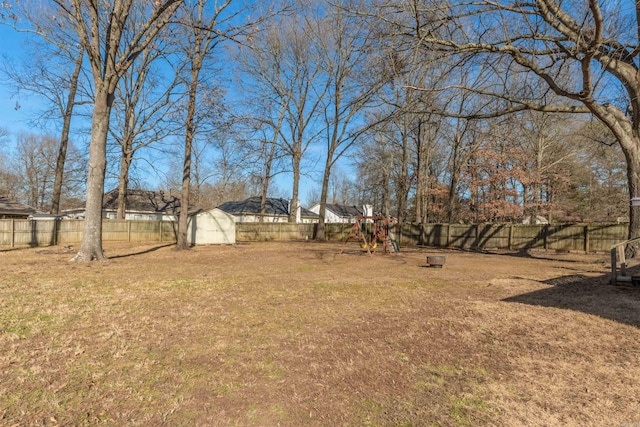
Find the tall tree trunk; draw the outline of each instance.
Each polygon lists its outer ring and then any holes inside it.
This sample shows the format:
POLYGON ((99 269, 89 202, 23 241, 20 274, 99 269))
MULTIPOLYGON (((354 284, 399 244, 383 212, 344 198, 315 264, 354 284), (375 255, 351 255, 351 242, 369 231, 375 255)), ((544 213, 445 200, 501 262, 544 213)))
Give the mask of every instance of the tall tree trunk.
POLYGON ((301 154, 297 151, 292 157, 293 181, 293 188, 292 193, 291 204, 288 221, 292 223, 296 221, 296 212, 299 202, 298 203, 299 198, 298 194, 299 192, 300 168, 301 154))
POLYGON ((416 180, 415 203, 415 221, 418 223, 422 223, 425 215, 424 208, 424 198, 426 197, 425 178, 425 171, 424 158, 422 154, 422 146, 419 140, 417 150, 418 155, 416 161, 416 180))
POLYGON ((450 178, 447 203, 447 223, 453 223, 456 219, 456 208, 458 200, 457 197, 457 190, 460 172, 459 163, 459 155, 460 139, 458 134, 456 134, 453 147, 452 148, 450 174, 450 178))
POLYGON ((91 141, 89 152, 89 163, 87 183, 86 201, 83 237, 79 251, 72 260, 87 262, 94 260, 103 261, 107 260, 102 248, 102 210, 104 186, 106 167, 106 149, 111 107, 114 99, 113 91, 109 89, 109 82, 101 82, 96 88, 95 101, 92 119, 91 141))
POLYGON ((265 221, 266 208, 266 204, 270 182, 271 176, 271 171, 273 158, 275 150, 275 144, 272 144, 268 158, 265 164, 265 174, 263 179, 263 183, 261 191, 260 212, 260 223, 265 221))
POLYGON ((55 177, 53 189, 51 208, 51 213, 57 215, 60 211, 60 200, 66 160, 70 129, 72 115, 74 107, 78 84, 79 76, 82 68, 82 64, 84 56, 84 51, 79 48, 78 58, 76 59, 75 68, 71 78, 68 96, 63 119, 63 125, 55 170, 55 177))
POLYGON ((429 194, 428 196, 429 166, 431 161, 430 156, 430 147, 428 138, 429 136, 428 132, 425 128, 426 124, 421 118, 420 120, 416 137, 417 144, 416 149, 417 154, 416 177, 416 187, 415 220, 419 223, 426 223, 428 214, 427 209, 429 194))
POLYGON ((324 241, 326 238, 325 229, 326 209, 331 169, 331 160, 330 160, 333 156, 332 150, 328 155, 325 167, 323 176, 321 193, 319 213, 319 220, 315 240, 324 241))
POLYGON ((124 220, 126 215, 126 206, 128 187, 128 175, 133 156, 133 151, 129 149, 130 145, 125 143, 126 148, 123 148, 122 152, 120 169, 118 190, 117 211, 116 217, 120 220, 124 220))
POLYGON ((193 60, 189 93, 188 109, 187 113, 185 141, 183 171, 178 228, 177 244, 176 247, 179 250, 186 250, 190 248, 187 236, 188 220, 188 211, 190 200, 190 184, 193 142, 195 138, 196 128, 195 118, 196 112, 197 95, 199 80, 199 75, 202 64, 201 58, 197 57, 193 60))
POLYGON ((458 178, 457 173, 451 176, 450 184, 448 190, 447 211, 447 219, 448 223, 452 223, 456 221, 457 192, 458 182, 458 178))
POLYGON ((390 171, 383 171, 383 178, 382 187, 383 187, 381 204, 383 210, 383 214, 386 218, 390 216, 390 191, 389 187, 390 179, 390 171))
POLYGON ((179 250, 186 250, 190 248, 187 236, 188 220, 188 212, 190 192, 191 157, 193 138, 193 130, 188 124, 187 129, 187 136, 185 140, 184 161, 182 182, 180 204, 180 208, 178 226, 178 235, 176 248, 179 250))
POLYGON ((271 177, 271 171, 274 157, 275 153, 276 143, 275 137, 274 140, 271 144, 269 150, 269 154, 266 161, 265 166, 265 173, 263 181, 261 196, 260 213, 260 222, 264 222, 264 219, 266 211, 266 203, 271 177))
MULTIPOLYGON (((623 149, 627 165, 627 174, 629 193, 630 198, 635 198, 640 197, 640 148, 640 140, 634 149, 623 149)), ((629 223, 628 238, 631 239, 640 237, 640 207, 629 207, 629 223)))
POLYGON ((190 248, 187 236, 188 220, 188 211, 190 195, 190 182, 192 155, 192 149, 195 132, 195 104, 196 88, 193 82, 190 91, 190 98, 187 119, 183 166, 183 172, 178 227, 177 250, 186 250, 190 248))
POLYGON ((266 204, 268 191, 268 187, 270 179, 267 177, 265 177, 261 193, 260 212, 260 222, 265 222, 266 208, 266 204))
POLYGON ((397 217, 399 222, 402 223, 406 221, 406 211, 408 199, 408 180, 409 182, 408 171, 409 167, 408 140, 409 125, 408 120, 408 114, 404 113, 404 119, 402 137, 402 146, 401 169, 398 185, 397 204, 397 217))

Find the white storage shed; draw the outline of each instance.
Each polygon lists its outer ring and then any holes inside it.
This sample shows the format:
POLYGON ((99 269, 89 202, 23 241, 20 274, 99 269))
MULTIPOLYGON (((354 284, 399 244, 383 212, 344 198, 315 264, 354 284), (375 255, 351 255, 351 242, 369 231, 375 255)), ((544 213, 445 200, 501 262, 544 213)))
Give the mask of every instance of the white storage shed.
POLYGON ((217 208, 207 210, 200 210, 189 216, 188 237, 191 244, 196 245, 219 244, 235 244, 236 240, 235 218, 231 215, 217 208))

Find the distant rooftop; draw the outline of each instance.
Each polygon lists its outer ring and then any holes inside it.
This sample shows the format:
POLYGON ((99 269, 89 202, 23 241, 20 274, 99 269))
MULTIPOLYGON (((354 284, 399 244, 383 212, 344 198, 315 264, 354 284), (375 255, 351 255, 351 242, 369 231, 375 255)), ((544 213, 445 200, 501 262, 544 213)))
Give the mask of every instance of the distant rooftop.
POLYGON ((326 204, 326 209, 341 217, 355 217, 361 215, 363 215, 363 211, 359 208, 355 206, 344 205, 336 204, 326 204))
POLYGON ((15 201, 10 199, 6 196, 0 194, 0 218, 7 217, 26 217, 30 215, 34 214, 38 211, 32 207, 15 201))
MULTIPOLYGON (((178 213, 180 209, 180 201, 177 197, 162 191, 153 191, 138 189, 128 189, 126 195, 126 206, 128 211, 154 212, 172 214, 178 213)), ((103 198, 103 209, 110 210, 117 210, 117 204, 119 192, 117 188, 106 193, 103 198)))
MULTIPOLYGON (((260 215, 261 196, 257 196, 255 197, 251 197, 242 201, 232 201, 226 202, 218 206, 219 209, 234 215, 249 214, 260 215)), ((265 206, 265 215, 285 216, 289 216, 289 200, 278 198, 267 198, 265 206)), ((317 214, 301 207, 301 217, 317 217, 317 214)))

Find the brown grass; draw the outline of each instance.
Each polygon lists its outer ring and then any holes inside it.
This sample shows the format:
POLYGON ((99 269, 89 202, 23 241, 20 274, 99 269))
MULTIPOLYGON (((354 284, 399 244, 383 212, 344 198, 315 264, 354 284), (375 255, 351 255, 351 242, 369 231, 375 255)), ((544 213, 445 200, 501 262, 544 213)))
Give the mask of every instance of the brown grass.
POLYGON ((0 425, 108 425, 391 426, 562 425, 597 426, 640 425, 640 401, 636 379, 640 378, 640 289, 608 286, 606 257, 569 254, 485 254, 406 248, 398 255, 368 257, 355 244, 339 256, 340 244, 293 243, 259 244, 197 248, 185 253, 147 244, 107 246, 108 263, 78 264, 68 262, 72 255, 61 248, 12 250, 0 253, 0 425), (444 269, 425 268, 426 253, 447 255, 444 269))

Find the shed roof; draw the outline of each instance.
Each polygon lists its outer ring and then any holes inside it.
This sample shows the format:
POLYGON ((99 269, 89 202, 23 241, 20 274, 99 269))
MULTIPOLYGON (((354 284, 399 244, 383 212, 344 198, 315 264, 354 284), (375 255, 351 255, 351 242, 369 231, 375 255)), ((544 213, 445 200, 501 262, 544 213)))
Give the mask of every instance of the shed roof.
POLYGON ((15 201, 10 199, 6 196, 0 194, 0 216, 22 216, 26 217, 36 213, 36 209, 32 207, 15 201))
MULTIPOLYGON (((261 202, 261 196, 256 196, 240 201, 231 201, 221 204, 218 208, 224 211, 235 215, 246 214, 253 214, 258 215, 262 212, 260 208, 261 202)), ((265 213, 267 215, 284 216, 289 216, 289 200, 278 198, 266 198, 265 213)), ((301 208, 301 217, 309 217, 316 218, 319 216, 305 208, 301 208)))

